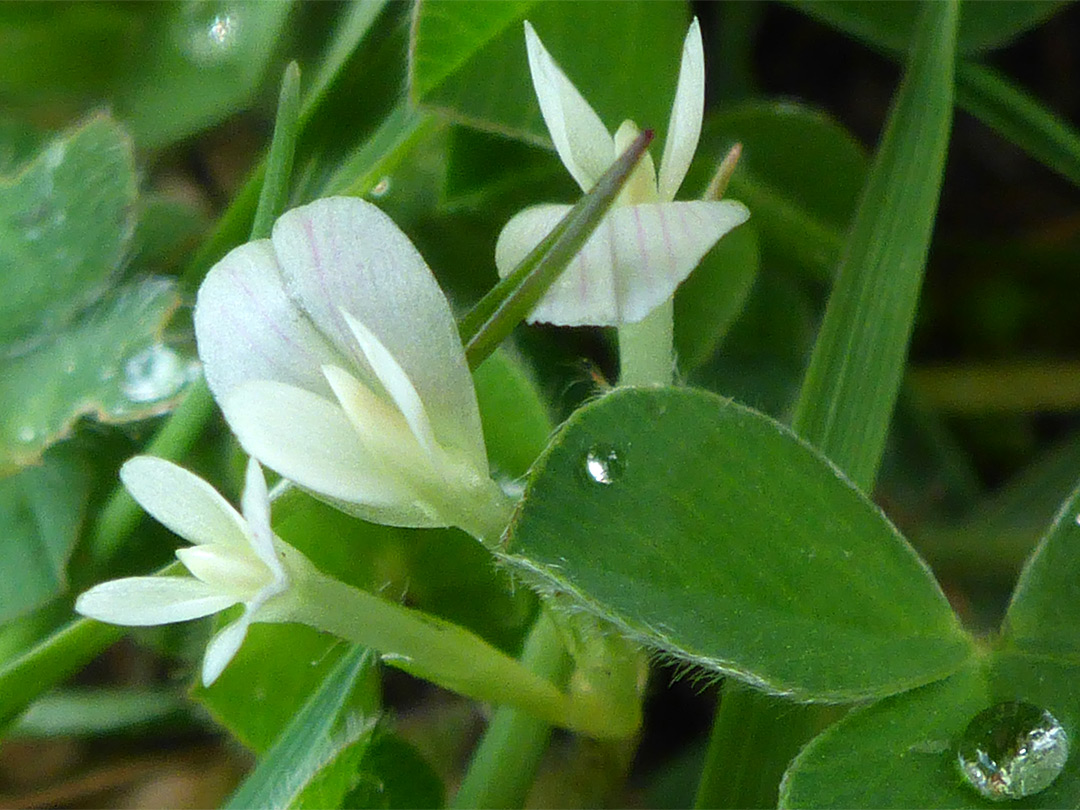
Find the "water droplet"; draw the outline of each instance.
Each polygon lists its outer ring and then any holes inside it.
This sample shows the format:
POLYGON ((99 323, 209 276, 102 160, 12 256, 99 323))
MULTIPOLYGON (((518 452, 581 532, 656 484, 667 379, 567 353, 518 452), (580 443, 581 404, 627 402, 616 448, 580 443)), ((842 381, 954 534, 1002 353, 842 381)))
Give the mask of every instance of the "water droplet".
POLYGON ((391 185, 391 179, 387 176, 383 176, 372 188, 369 193, 371 197, 380 198, 385 196, 389 193, 391 185))
POLYGON ((407 655, 392 653, 385 653, 380 656, 381 661, 389 664, 393 664, 407 666, 413 662, 413 658, 407 655))
POLYGON ((194 61, 207 65, 230 58, 235 51, 241 26, 239 16, 235 10, 226 8, 214 3, 194 3, 187 10, 185 23, 179 27, 182 32, 180 46, 184 53, 194 61))
POLYGON ((161 344, 154 344, 131 356, 124 364, 121 388, 125 396, 130 400, 138 403, 155 401, 174 395, 188 379, 186 366, 174 351, 161 344))
POLYGON ((1061 772, 1068 758, 1069 742, 1066 731, 1053 715, 1037 706, 1023 702, 1005 702, 984 710, 971 721, 961 739, 958 750, 958 762, 965 779, 982 796, 995 801, 1024 798, 1046 789, 1061 772))
POLYGON ((18 440, 24 443, 30 443, 36 438, 37 434, 36 430, 31 426, 24 426, 18 430, 18 440))
POLYGON ((1080 525, 1080 514, 1077 514, 1075 518, 1075 523, 1076 521, 1077 525, 1080 525))
POLYGON ((623 458, 613 446, 605 444, 598 444, 589 449, 584 460, 584 471, 588 480, 603 485, 609 485, 615 482, 623 473, 625 469, 625 463, 623 458))

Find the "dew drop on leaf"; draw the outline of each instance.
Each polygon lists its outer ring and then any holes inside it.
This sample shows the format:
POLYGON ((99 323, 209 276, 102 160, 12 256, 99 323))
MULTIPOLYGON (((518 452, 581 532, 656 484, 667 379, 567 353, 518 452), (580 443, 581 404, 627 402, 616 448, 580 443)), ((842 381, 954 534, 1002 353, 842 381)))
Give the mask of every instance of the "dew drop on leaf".
POLYGON ((625 469, 625 461, 618 451, 613 446, 606 444, 597 444, 590 448, 585 455, 583 466, 583 471, 587 480, 595 484, 606 485, 613 484, 623 473, 625 469))
POLYGON ((181 47, 188 57, 199 64, 208 65, 230 58, 235 50, 241 21, 235 10, 222 7, 214 3, 195 3, 187 7, 183 29, 181 47))
POLYGON ((125 361, 121 386, 124 395, 130 400, 137 403, 150 402, 172 396, 188 381, 188 371, 186 365, 174 351, 162 344, 154 344, 136 353, 125 361))
POLYGON ((974 717, 961 738, 958 750, 958 763, 964 778, 983 797, 996 801, 1025 798, 1046 789, 1062 771, 1069 754, 1068 734, 1056 718, 1046 710, 1025 702, 1004 702, 989 708, 974 717))

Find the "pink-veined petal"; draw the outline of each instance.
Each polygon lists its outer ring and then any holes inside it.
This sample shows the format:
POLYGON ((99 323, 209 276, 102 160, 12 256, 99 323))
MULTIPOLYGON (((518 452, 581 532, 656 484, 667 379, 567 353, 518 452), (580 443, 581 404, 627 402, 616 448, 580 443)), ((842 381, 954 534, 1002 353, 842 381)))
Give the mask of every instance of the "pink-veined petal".
POLYGON ((104 582, 81 594, 76 600, 75 610, 82 615, 104 622, 125 626, 148 626, 188 621, 216 613, 240 601, 229 595, 223 594, 201 581, 187 577, 133 577, 104 582))
POLYGON ((373 387, 380 385, 341 312, 345 311, 374 335, 399 365, 423 403, 438 443, 472 458, 484 444, 475 392, 450 306, 425 261, 397 226, 375 206, 357 198, 331 197, 288 211, 275 224, 272 238, 288 291, 315 322, 353 362, 331 361, 324 363, 345 368, 373 387))
POLYGON ((659 172, 658 187, 661 202, 673 200, 691 164, 699 140, 704 110, 705 72, 701 34, 698 20, 694 17, 684 42, 680 72, 670 118, 659 172))
MULTIPOLYGON (((598 263, 593 253, 582 250, 569 264, 527 318, 530 323, 547 322, 563 325, 576 325, 613 322, 617 313, 611 261, 603 260, 598 263)), ((495 255, 497 270, 504 277, 510 274, 516 266, 557 224, 572 207, 568 205, 542 204, 525 209, 513 217, 504 227, 497 241, 495 255)))
POLYGON ((150 456, 137 456, 128 460, 120 469, 120 477, 129 493, 146 511, 172 531, 192 543, 201 544, 215 543, 242 548, 248 545, 244 521, 232 506, 209 484, 194 474, 164 459, 150 456))
POLYGON ((213 267, 200 286, 194 316, 198 349, 208 384, 219 403, 238 385, 253 379, 273 379, 319 393, 330 394, 318 369, 325 362, 344 362, 343 355, 332 347, 286 294, 277 259, 270 240, 259 240, 235 248, 213 267))
POLYGON ((220 630, 211 640, 208 645, 204 656, 202 670, 202 684, 208 688, 220 675, 236 654, 241 646, 251 623, 251 609, 247 608, 243 615, 220 630))
POLYGON ((596 113, 546 50, 532 26, 527 20, 524 24, 528 59, 534 87, 543 117, 560 158, 584 192, 588 192, 615 159, 614 141, 596 113))
POLYGON ((249 382, 237 388, 223 404, 228 421, 247 452, 301 487, 327 499, 349 512, 363 518, 390 525, 417 526, 432 525, 427 514, 413 503, 412 495, 362 443, 340 405, 301 389, 270 381, 249 382))
MULTIPOLYGON (((587 325, 610 326, 639 321, 671 295, 718 239, 750 216, 742 204, 731 201, 689 201, 617 207, 611 210, 564 273, 530 315, 529 321, 576 326, 587 325)), ((565 212, 554 206, 541 206, 521 212, 503 229, 496 252, 500 273, 506 273, 551 230, 565 212)))

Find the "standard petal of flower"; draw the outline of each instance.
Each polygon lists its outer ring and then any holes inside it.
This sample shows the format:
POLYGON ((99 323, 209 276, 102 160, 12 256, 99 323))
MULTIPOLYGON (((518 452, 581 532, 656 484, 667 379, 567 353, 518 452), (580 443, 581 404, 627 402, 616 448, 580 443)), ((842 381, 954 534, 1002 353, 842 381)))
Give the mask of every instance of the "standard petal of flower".
POLYGON ((274 575, 261 560, 255 556, 251 548, 241 549, 210 545, 179 548, 175 554, 194 576, 207 584, 217 592, 231 595, 238 601, 248 601, 260 590, 274 581, 274 575))
POLYGON ((202 681, 204 686, 209 687, 219 676, 238 651, 244 640, 251 622, 251 610, 247 609, 241 617, 227 625, 213 637, 208 645, 204 656, 202 670, 202 681))
POLYGON ((346 311, 376 336, 400 366, 425 405, 437 442, 471 457, 484 445, 476 396, 453 316, 445 297, 424 260, 397 226, 375 206, 357 198, 331 197, 289 211, 276 222, 272 237, 288 290, 315 322, 346 353, 351 353, 355 362, 327 361, 330 365, 363 370, 357 376, 373 387, 378 382, 341 313, 346 311))
POLYGON ((616 157, 613 139, 596 113, 548 53, 532 26, 526 21, 524 25, 530 72, 543 117, 560 158, 584 192, 588 192, 616 157))
MULTIPOLYGON (((435 453, 437 444, 425 407, 407 375, 383 344, 369 329, 346 312, 342 313, 346 321, 377 378, 403 415, 417 441, 430 453, 435 453)), ((330 381, 340 401, 341 397, 339 389, 330 381)), ((482 446, 479 455, 484 455, 482 446)))
POLYGON ((673 200, 688 170, 697 147, 703 119, 705 74, 703 49, 699 23, 696 18, 692 22, 684 42, 681 67, 659 172, 658 189, 661 202, 673 200))
POLYGON ((230 425, 247 452, 301 487, 325 497, 358 516, 395 525, 420 526, 431 525, 426 513, 412 505, 412 496, 362 443, 340 405, 301 389, 270 381, 249 382, 237 388, 222 405, 230 425))
MULTIPOLYGON (((531 314, 529 321, 571 325, 616 325, 642 320, 652 309, 670 297, 720 237, 749 218, 748 210, 738 202, 691 201, 627 206, 612 209, 565 272, 531 314)), ((500 246, 506 238, 501 259, 510 268, 553 228, 561 216, 554 206, 540 206, 523 212, 509 222, 499 240, 500 246)), ((495 254, 500 262, 499 246, 495 254)))
POLYGON ((242 512, 251 536, 251 546, 255 553, 271 571, 276 579, 282 579, 285 575, 281 562, 278 558, 273 545, 273 533, 270 520, 270 503, 264 475, 257 460, 253 456, 247 465, 245 486, 242 498, 242 512))
POLYGON ((325 362, 343 362, 343 357, 317 330, 286 294, 274 250, 269 240, 258 240, 236 248, 214 266, 200 286, 194 316, 198 349, 208 384, 219 403, 239 384, 254 379, 273 379, 329 396, 329 392, 318 368, 325 362))
POLYGON ((127 461, 120 470, 120 477, 130 494, 146 511, 172 531, 192 543, 218 543, 245 549, 248 543, 244 521, 231 505, 205 481, 192 473, 166 460, 150 456, 137 456, 127 461))
POLYGON ((186 621, 210 615, 237 603, 238 599, 220 592, 198 580, 187 577, 134 577, 104 582, 81 594, 76 600, 75 610, 82 615, 104 622, 126 626, 148 626, 186 621))
MULTIPOLYGON (((547 322, 565 325, 605 324, 614 322, 618 315, 616 304, 612 262, 606 258, 597 262, 594 252, 583 250, 578 253, 527 318, 530 323, 547 322)), ((569 205, 544 204, 528 208, 515 215, 504 227, 497 241, 495 252, 496 265, 499 275, 504 277, 510 274, 520 261, 548 234, 570 209, 569 205)))

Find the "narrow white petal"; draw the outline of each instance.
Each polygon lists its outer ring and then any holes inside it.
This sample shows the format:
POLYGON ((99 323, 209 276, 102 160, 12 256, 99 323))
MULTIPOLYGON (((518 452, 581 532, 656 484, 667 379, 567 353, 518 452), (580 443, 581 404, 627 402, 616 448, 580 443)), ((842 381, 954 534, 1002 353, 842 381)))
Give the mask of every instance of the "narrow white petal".
POLYGON ((239 549, 209 545, 180 548, 175 554, 194 576, 219 593, 231 595, 238 601, 246 601, 275 580, 273 573, 253 552, 251 548, 239 549))
MULTIPOLYGON (((371 331, 347 312, 342 314, 360 346, 375 375, 404 417, 417 441, 432 454, 436 452, 437 443, 423 403, 407 375, 389 351, 371 331)), ((341 399, 339 390, 335 387, 335 394, 341 399)))
MULTIPOLYGON (((617 317, 613 270, 610 260, 604 257, 596 258, 591 239, 586 248, 574 258, 528 317, 530 323, 547 322, 565 325, 612 323, 617 317)), ((545 237, 570 210, 571 206, 545 204, 528 208, 515 215, 504 227, 498 239, 495 254, 497 270, 504 277, 510 274, 518 263, 545 237)))
MULTIPOLYGON (((612 209, 564 273, 532 313, 529 321, 579 326, 588 325, 608 326, 639 321, 670 296, 720 237, 749 218, 745 206, 733 201, 691 201, 627 206, 612 209)), ((556 224, 562 214, 553 206, 540 206, 523 212, 509 222, 498 240, 503 247, 502 260, 512 265, 518 252, 523 255, 556 224)), ((495 254, 500 261, 499 246, 495 254)))
POLYGON ((120 470, 120 477, 130 494, 146 511, 172 531, 195 544, 216 543, 242 548, 247 547, 248 543, 244 521, 232 506, 205 481, 192 473, 166 460, 150 456, 136 456, 126 462, 120 470))
POLYGON ((419 478, 431 481, 434 461, 440 452, 437 447, 424 448, 400 411, 343 369, 327 365, 323 370, 343 409, 353 426, 360 441, 373 458, 377 458, 386 475, 392 476, 399 482, 403 492, 414 492, 412 482, 419 478))
POLYGON ((352 356, 353 363, 334 359, 313 368, 317 372, 325 363, 346 368, 371 386, 378 382, 341 313, 345 311, 375 334, 402 369, 425 406, 434 434, 442 446, 457 450, 478 463, 483 460, 483 438, 474 388, 450 306, 423 258, 393 222, 375 206, 357 198, 325 198, 285 213, 275 224, 272 240, 289 293, 343 352, 352 356))
POLYGON ((319 393, 329 394, 318 368, 325 362, 343 362, 343 358, 315 328, 310 321, 290 300, 284 288, 276 256, 269 240, 260 240, 237 247, 212 268, 200 286, 194 316, 194 322, 199 353, 207 381, 216 399, 221 402, 236 385, 252 379, 274 379, 319 393))
POLYGON ((411 494, 362 443, 340 405, 301 389, 269 381, 249 382, 237 388, 223 404, 227 419, 247 452, 301 487, 330 500, 360 517, 393 525, 418 526, 432 525, 425 512, 413 504, 411 494))
POLYGON ((238 602, 236 598, 222 593, 200 581, 189 577, 134 577, 104 582, 81 594, 76 600, 75 610, 82 615, 104 622, 126 626, 148 626, 192 620, 216 613, 238 602))
POLYGON ((251 612, 248 608, 241 617, 227 625, 213 637, 207 647, 204 657, 202 671, 202 681, 204 686, 209 687, 220 675, 238 651, 244 640, 251 622, 251 612))
POLYGON ((548 53, 530 23, 526 21, 524 25, 529 65, 534 86, 543 117, 560 158, 584 192, 588 192, 616 157, 613 139, 596 113, 548 53))
POLYGON ((673 200, 689 168, 696 150, 701 130, 704 106, 705 73, 702 40, 698 20, 694 17, 684 42, 681 67, 660 166, 658 188, 661 201, 673 200))
POLYGON ((285 573, 274 549, 272 529, 270 519, 270 501, 264 475, 258 462, 253 456, 247 465, 245 486, 242 498, 242 511, 250 535, 251 547, 260 560, 270 569, 276 579, 284 579, 285 573))

